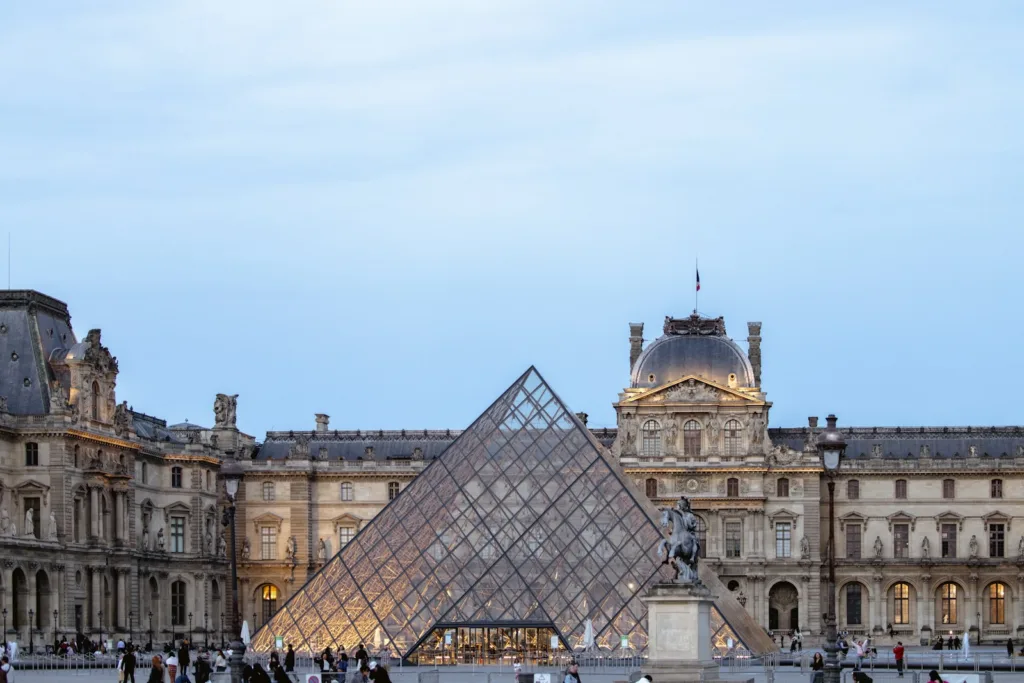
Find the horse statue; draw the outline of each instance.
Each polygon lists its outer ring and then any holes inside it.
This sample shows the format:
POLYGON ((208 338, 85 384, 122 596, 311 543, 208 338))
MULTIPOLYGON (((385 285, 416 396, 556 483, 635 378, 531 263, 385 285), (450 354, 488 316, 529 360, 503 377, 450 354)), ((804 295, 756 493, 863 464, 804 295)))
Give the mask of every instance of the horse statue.
POLYGON ((662 508, 661 513, 661 527, 667 527, 671 522, 672 528, 669 538, 662 540, 658 547, 658 555, 663 558, 663 564, 672 564, 676 571, 675 582, 686 584, 700 584, 697 568, 700 546, 696 533, 697 527, 697 518, 692 512, 687 498, 681 497, 674 508, 662 508))

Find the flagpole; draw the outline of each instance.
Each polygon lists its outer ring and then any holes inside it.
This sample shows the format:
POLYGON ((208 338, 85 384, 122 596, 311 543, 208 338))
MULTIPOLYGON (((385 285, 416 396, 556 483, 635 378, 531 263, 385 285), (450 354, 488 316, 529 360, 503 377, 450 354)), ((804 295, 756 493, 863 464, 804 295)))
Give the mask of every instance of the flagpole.
POLYGON ((695 304, 694 313, 697 314, 699 307, 698 303, 699 301, 699 263, 697 258, 695 258, 695 273, 697 278, 695 289, 695 304))

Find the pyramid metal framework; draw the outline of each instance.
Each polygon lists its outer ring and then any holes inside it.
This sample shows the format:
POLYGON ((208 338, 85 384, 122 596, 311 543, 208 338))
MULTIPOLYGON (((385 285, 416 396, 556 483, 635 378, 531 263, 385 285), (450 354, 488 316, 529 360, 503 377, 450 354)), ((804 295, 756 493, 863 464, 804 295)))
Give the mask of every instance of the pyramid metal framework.
MULTIPOLYGON (((642 650, 647 646, 646 609, 640 598, 651 585, 671 577, 668 569, 658 561, 655 550, 663 535, 654 521, 655 508, 637 491, 590 433, 532 367, 347 544, 256 633, 251 644, 258 651, 272 650, 275 635, 305 651, 354 647, 356 643, 380 643, 394 655, 408 656, 429 642, 437 627, 529 625, 552 628, 566 648, 579 647, 589 618, 599 647, 619 648, 625 636, 631 649, 642 650)), ((740 648, 744 644, 719 610, 713 610, 713 645, 723 646, 730 637, 740 648)))

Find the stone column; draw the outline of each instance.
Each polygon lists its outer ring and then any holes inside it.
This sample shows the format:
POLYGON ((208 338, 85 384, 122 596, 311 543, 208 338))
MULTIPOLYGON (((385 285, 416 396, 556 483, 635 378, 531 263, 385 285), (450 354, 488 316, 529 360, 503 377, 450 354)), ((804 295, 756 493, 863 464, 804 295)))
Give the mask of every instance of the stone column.
POLYGON ((49 616, 52 620, 52 610, 58 610, 58 621, 56 627, 65 617, 65 608, 60 597, 63 595, 64 565, 53 563, 49 565, 51 584, 51 613, 49 616))
POLYGON ((1017 573, 1017 586, 1013 598, 1014 607, 1013 612, 1016 622, 1016 632, 1024 630, 1024 573, 1017 573))
POLYGON ((95 538, 100 536, 99 529, 100 525, 99 520, 99 498, 98 487, 94 485, 88 486, 90 511, 89 518, 89 537, 95 538))
MULTIPOLYGON (((26 573, 27 579, 27 604, 24 609, 25 614, 28 619, 28 630, 35 629, 36 625, 41 622, 43 617, 39 613, 29 618, 28 611, 30 609, 36 612, 36 608, 38 604, 37 595, 38 586, 36 578, 36 573, 38 569, 38 563, 34 562, 29 562, 26 573)), ((25 632, 25 641, 29 640, 29 633, 27 629, 25 632)))
POLYGON ((13 560, 5 559, 2 565, 3 588, 2 599, 2 608, 7 609, 9 618, 13 611, 13 602, 12 577, 14 565, 13 560))
POLYGON ((116 568, 116 573, 117 589, 118 593, 117 600, 117 620, 115 625, 122 628, 127 625, 127 583, 126 579, 128 570, 125 568, 116 568))
POLYGON ((766 556, 766 551, 764 541, 764 536, 765 516, 763 510, 757 510, 752 513, 751 517, 754 528, 754 554, 760 556, 766 556))
POLYGON ((872 616, 871 633, 881 632, 884 626, 883 601, 881 597, 883 576, 876 574, 873 578, 873 588, 871 596, 871 612, 872 616))
MULTIPOLYGON (((978 625, 978 633, 980 633, 981 625, 977 623, 977 615, 980 611, 979 590, 978 586, 979 578, 978 574, 972 572, 969 576, 970 589, 971 593, 971 601, 970 599, 971 610, 962 623, 962 627, 965 631, 973 625, 978 625)), ((973 640, 977 640, 976 636, 973 640)))
POLYGON ((799 622, 798 626, 802 633, 806 633, 810 627, 810 619, 811 615, 809 598, 811 577, 809 574, 801 575, 801 587, 799 593, 799 622))
POLYGON ((94 629, 98 629, 101 625, 98 612, 103 609, 102 588, 101 582, 102 578, 101 573, 102 567, 94 566, 88 568, 91 574, 92 592, 92 603, 89 608, 90 612, 88 622, 91 623, 94 629))

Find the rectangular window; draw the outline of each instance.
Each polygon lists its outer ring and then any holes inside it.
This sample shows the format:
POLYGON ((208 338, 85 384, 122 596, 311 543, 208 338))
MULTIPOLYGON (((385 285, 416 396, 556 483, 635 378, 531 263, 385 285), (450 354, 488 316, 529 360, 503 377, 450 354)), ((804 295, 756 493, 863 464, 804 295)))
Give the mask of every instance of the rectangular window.
POLYGON ((272 526, 262 526, 260 532, 261 560, 272 560, 276 559, 277 537, 277 530, 272 526))
POLYGON ((850 480, 847 484, 847 498, 851 500, 855 500, 859 499, 859 493, 860 493, 858 480, 850 480))
POLYGON ((907 499, 907 481, 901 479, 895 481, 895 499, 907 499))
POLYGON ((342 501, 352 501, 354 497, 353 495, 354 489, 352 482, 343 482, 341 485, 341 491, 340 496, 342 501))
POLYGON ((1000 479, 995 479, 991 481, 990 494, 991 498, 1003 498, 1003 481, 1000 479))
POLYGON ((1002 524, 989 524, 989 556, 997 558, 1004 557, 1005 545, 1005 526, 1002 524))
POLYGON ((174 488, 182 488, 182 468, 177 466, 171 468, 171 486, 174 488))
POLYGON ((941 524, 941 556, 944 558, 955 558, 957 555, 957 524, 941 524))
POLYGON ((951 499, 955 498, 955 480, 951 479, 944 479, 943 482, 943 498, 947 499, 951 499))
POLYGON ((776 558, 787 558, 791 557, 791 545, 792 525, 788 522, 778 522, 776 525, 776 558))
POLYGON ((275 500, 275 484, 272 482, 264 482, 262 485, 262 496, 263 500, 268 502, 275 500))
POLYGON ((893 550, 895 558, 905 558, 909 557, 909 524, 893 524, 893 550))
POLYGON ((38 444, 34 442, 29 442, 25 444, 25 466, 39 466, 39 457, 38 444))
POLYGON ((355 529, 350 526, 343 526, 339 528, 339 536, 340 546, 343 547, 347 545, 353 538, 355 534, 355 529))
POLYGON ((780 478, 777 483, 777 497, 789 497, 789 482, 788 478, 780 478))
POLYGON ((848 625, 862 625, 862 586, 858 583, 851 583, 846 586, 846 613, 848 625))
POLYGON ((185 518, 182 516, 173 516, 170 521, 170 552, 181 553, 185 553, 185 518))
POLYGON ((858 524, 848 524, 845 526, 846 536, 846 557, 849 559, 861 559, 862 541, 861 526, 858 524))
POLYGON ((990 623, 994 625, 1005 625, 1005 585, 1001 583, 992 583, 989 588, 990 612, 990 623))
POLYGON ((726 558, 737 558, 741 557, 742 551, 742 523, 738 521, 726 522, 725 529, 726 558))
POLYGON ((24 500, 24 509, 26 513, 30 510, 32 510, 33 522, 33 535, 36 539, 41 538, 40 529, 41 531, 42 522, 40 516, 40 498, 36 497, 26 497, 24 500))
POLYGON ((909 584, 903 583, 898 583, 893 587, 894 603, 894 623, 901 625, 910 624, 910 619, 909 601, 910 589, 909 584))

